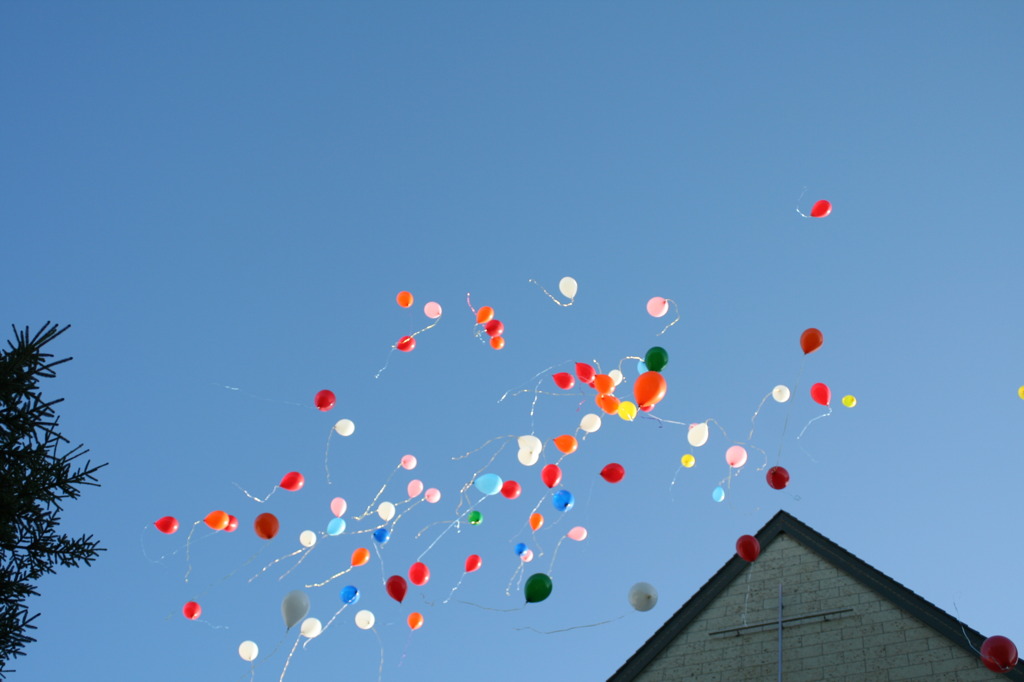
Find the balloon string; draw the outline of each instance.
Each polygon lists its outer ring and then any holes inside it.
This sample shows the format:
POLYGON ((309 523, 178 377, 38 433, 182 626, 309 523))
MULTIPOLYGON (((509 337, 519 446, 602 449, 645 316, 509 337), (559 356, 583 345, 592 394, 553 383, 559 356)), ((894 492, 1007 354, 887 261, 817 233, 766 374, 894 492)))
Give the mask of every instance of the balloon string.
POLYGON ((802 191, 798 198, 797 205, 795 210, 801 217, 806 218, 811 218, 811 216, 803 213, 800 209, 800 203, 808 188, 805 186, 802 191))
POLYGON ((346 602, 332 617, 322 629, 321 634, 329 628, 330 626, 345 609, 348 605, 346 602))
POLYGON ((383 485, 362 514, 354 518, 355 521, 360 521, 366 517, 372 512, 373 508, 397 471, 402 468, 400 463, 391 473, 383 485))
POLYGON ((353 565, 335 574, 322 582, 309 584, 304 585, 307 588, 322 587, 336 579, 346 574, 355 568, 357 566, 353 565))
POLYGON ((381 584, 386 586, 386 580, 383 562, 383 558, 381 554, 380 548, 377 543, 372 544, 375 554, 376 554, 381 572, 381 584))
POLYGON ((280 487, 275 485, 274 487, 268 495, 262 499, 256 497, 243 488, 237 483, 233 482, 233 485, 243 492, 248 498, 258 503, 263 503, 270 498, 273 494, 280 487))
POLYGON ((376 629, 377 628, 372 628, 378 642, 380 651, 380 660, 378 674, 378 682, 382 680, 384 660, 384 653, 383 644, 379 634, 376 629))
POLYGON ((184 578, 185 583, 189 583, 189 578, 192 571, 192 567, 190 553, 191 540, 196 529, 201 521, 195 521, 186 539, 186 557, 187 569, 184 578))
POLYGON ((329 466, 329 461, 328 457, 331 440, 334 430, 332 426, 329 430, 325 448, 324 462, 326 478, 328 485, 332 484, 329 466))
POLYGON ((656 334, 656 336, 660 336, 665 333, 668 329, 680 321, 681 317, 680 311, 678 306, 674 300, 670 299, 666 299, 667 302, 672 304, 676 311, 676 318, 662 329, 661 331, 656 334))
POLYGON ((250 578, 248 581, 250 583, 260 576, 273 566, 279 562, 285 559, 296 555, 303 551, 301 548, 289 554, 281 557, 271 562, 266 566, 259 572, 250 578))
MULTIPOLYGON (((789 407, 786 412, 782 432, 780 436, 779 449, 777 454, 776 465, 779 465, 781 461, 781 455, 788 424, 792 410, 793 403, 790 403, 789 407)), ((791 393, 796 394, 797 390, 798 390, 806 362, 807 355, 805 354, 801 362, 799 371, 791 393)))
POLYGON ((451 599, 454 594, 461 585, 467 574, 468 573, 464 572, 463 573, 456 585, 452 589, 447 598, 443 600, 442 604, 447 604, 451 599))
POLYGON ((279 679, 279 682, 283 681, 288 667, 290 663, 292 657, 295 652, 301 638, 301 634, 297 638, 292 648, 287 657, 279 679))
MULTIPOLYGON (((422 502, 425 500, 422 497, 417 500, 407 509, 394 518, 391 524, 393 531, 399 520, 407 513, 413 509, 422 502)), ((412 497, 409 499, 402 502, 406 502, 411 501, 412 497)))
POLYGON ((521 558, 519 564, 516 568, 509 580, 505 592, 506 596, 511 596, 511 586, 515 579, 521 572, 525 573, 525 563, 521 558))
POLYGON ((547 572, 549 577, 553 574, 553 569, 558 552, 563 543, 567 536, 562 536, 559 540, 553 553, 551 561, 547 572))
POLYGON ((558 363, 538 372, 529 379, 521 383, 520 385, 505 392, 497 402, 500 403, 506 399, 509 395, 519 395, 530 390, 527 388, 522 388, 524 385, 532 382, 536 379, 541 378, 552 370, 564 365, 569 361, 558 363))
POLYGON ((570 298, 568 303, 563 303, 557 299, 544 288, 540 283, 535 280, 531 278, 529 282, 534 284, 538 286, 550 299, 558 305, 562 307, 568 307, 573 305, 574 301, 574 297, 570 298))
POLYGON ((505 439, 511 439, 516 437, 512 435, 507 435, 503 436, 498 436, 490 439, 476 449, 469 451, 462 455, 452 457, 451 460, 456 461, 464 459, 477 452, 496 440, 505 439))
POLYGON ((506 613, 518 611, 523 609, 526 605, 510 609, 503 609, 483 606, 475 603, 462 600, 456 600, 460 603, 476 607, 483 610, 506 613))
POLYGON ((974 647, 969 637, 966 632, 962 621, 955 600, 953 603, 955 611, 957 615, 957 620, 966 641, 971 650, 975 652, 977 655, 981 656, 981 652, 974 647))
MULTIPOLYGON (((447 528, 421 553, 417 559, 417 561, 422 561, 423 557, 432 549, 451 528, 459 526, 460 519, 470 513, 474 509, 476 505, 473 505, 460 515, 454 520, 450 522, 447 528)), ((478 503, 486 499, 487 495, 484 495, 478 503)), ((423 531, 415 537, 418 538, 423 531)))
POLYGON ((747 437, 748 441, 752 439, 755 430, 756 424, 755 426, 756 419, 768 398, 772 396, 772 392, 769 392, 763 397, 753 415, 751 419, 751 429, 747 437))
POLYGON ((830 406, 828 406, 828 411, 810 420, 804 427, 799 435, 798 434, 797 440, 800 440, 809 426, 814 422, 822 418, 830 416, 832 414, 832 410, 830 406))
MULTIPOLYGON (((305 552, 301 558, 290 568, 278 578, 279 581, 284 579, 286 577, 306 559, 314 548, 314 547, 305 548, 305 552)), ((297 553, 302 550, 297 550, 296 553, 297 553)), ((291 554, 294 555, 295 553, 291 554)))
POLYGON ((595 623, 573 626, 566 628, 558 629, 550 631, 541 631, 531 626, 527 626, 514 628, 516 630, 530 630, 539 634, 554 634, 579 629, 595 627, 608 624, 623 618, 625 616, 620 616, 615 618, 595 623))

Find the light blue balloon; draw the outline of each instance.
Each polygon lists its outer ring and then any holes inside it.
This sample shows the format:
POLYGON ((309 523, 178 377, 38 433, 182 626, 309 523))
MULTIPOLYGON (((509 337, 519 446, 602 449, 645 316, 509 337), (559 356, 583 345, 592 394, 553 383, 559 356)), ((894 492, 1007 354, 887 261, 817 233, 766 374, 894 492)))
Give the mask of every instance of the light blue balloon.
POLYGON ((637 364, 637 369, 639 374, 643 374, 649 371, 647 365, 643 360, 639 360, 637 364))
POLYGON ((375 530, 373 534, 373 538, 381 545, 387 543, 391 536, 391 532, 386 528, 380 528, 375 530))
POLYGON ((553 497, 553 503, 556 510, 563 511, 568 511, 574 506, 574 497, 572 493, 564 489, 557 491, 553 497))
POLYGON ((340 592, 340 599, 346 604, 353 604, 359 601, 360 595, 359 590, 354 586, 350 585, 343 588, 340 592))
POLYGON ((486 473, 476 478, 474 482, 475 487, 482 493, 486 495, 492 495, 497 494, 501 490, 503 482, 500 476, 493 473, 486 473))
POLYGON ((528 548, 526 543, 520 542, 515 545, 515 551, 518 556, 522 556, 526 552, 528 548))
POLYGON ((725 491, 720 485, 713 490, 712 497, 715 502, 722 502, 725 498, 725 491))
POLYGON ((339 518, 332 518, 327 525, 327 531, 328 535, 335 536, 339 535, 344 532, 346 525, 345 519, 339 518))

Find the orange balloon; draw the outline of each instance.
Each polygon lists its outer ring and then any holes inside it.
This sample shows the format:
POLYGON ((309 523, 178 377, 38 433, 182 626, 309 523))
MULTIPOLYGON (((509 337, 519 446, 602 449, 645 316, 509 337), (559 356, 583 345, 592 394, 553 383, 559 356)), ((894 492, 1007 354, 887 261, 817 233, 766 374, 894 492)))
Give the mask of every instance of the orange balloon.
POLYGON ((396 301, 398 305, 404 308, 409 308, 413 304, 414 298, 410 292, 406 291, 400 291, 396 297, 396 301))
POLYGON ((205 517, 204 521, 212 530, 222 530, 226 528, 230 521, 229 515, 225 512, 220 510, 211 512, 205 517))
POLYGON ((578 446, 578 440, 572 435, 565 434, 554 438, 553 440, 556 446, 562 453, 567 455, 575 452, 578 446))
POLYGON ((370 551, 366 548, 358 548, 352 553, 351 563, 353 567, 365 565, 370 560, 370 551))
POLYGON ((494 311, 492 307, 488 306, 482 306, 477 312, 476 320, 478 324, 484 324, 492 320, 494 316, 494 311))
POLYGON ((544 520, 543 515, 539 513, 532 513, 529 519, 529 523, 532 530, 535 531, 539 530, 543 526, 544 520))
POLYGON ((417 612, 413 612, 408 615, 407 622, 411 630, 416 630, 423 626, 424 619, 422 614, 417 612))
POLYGON ((663 399, 667 390, 667 385, 664 378, 660 373, 653 371, 649 371, 638 376, 634 384, 634 394, 637 404, 640 409, 648 408, 652 407, 663 399))
POLYGON ((594 387, 599 394, 611 394, 614 392, 615 384, 614 380, 609 375, 603 374, 597 374, 594 379, 594 387))
POLYGON ((607 414, 616 414, 620 403, 619 399, 612 395, 606 394, 597 395, 596 401, 597 405, 607 414))
POLYGON ((489 342, 492 348, 496 350, 500 350, 504 348, 505 344, 504 338, 500 336, 495 336, 490 338, 489 342))
POLYGON ((278 532, 280 525, 276 516, 270 513, 262 513, 255 518, 254 525, 254 529, 257 536, 268 540, 274 538, 278 532))

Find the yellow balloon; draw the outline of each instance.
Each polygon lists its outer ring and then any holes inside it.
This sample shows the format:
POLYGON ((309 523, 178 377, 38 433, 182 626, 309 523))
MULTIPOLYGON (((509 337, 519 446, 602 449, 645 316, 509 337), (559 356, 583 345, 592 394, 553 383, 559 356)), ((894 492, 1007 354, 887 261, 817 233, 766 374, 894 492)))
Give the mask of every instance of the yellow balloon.
POLYGON ((1018 394, 1021 399, 1024 399, 1024 386, 1021 386, 1018 391, 1018 394))
POLYGON ((621 401, 617 409, 617 413, 623 420, 632 421, 637 417, 637 407, 633 402, 627 401, 621 401))
POLYGON ((681 461, 682 466, 686 468, 692 468, 695 463, 695 457, 691 454, 687 454, 682 456, 681 461))
POLYGON ((847 395, 842 398, 842 403, 845 407, 850 408, 854 407, 857 403, 856 398, 852 395, 847 395))

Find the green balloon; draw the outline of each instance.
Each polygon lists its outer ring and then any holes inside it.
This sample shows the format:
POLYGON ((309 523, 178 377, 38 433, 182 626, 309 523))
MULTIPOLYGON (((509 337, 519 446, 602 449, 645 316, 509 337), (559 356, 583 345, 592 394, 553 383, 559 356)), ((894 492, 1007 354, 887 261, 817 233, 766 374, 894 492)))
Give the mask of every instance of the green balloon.
POLYGON ((467 518, 470 524, 475 525, 479 525, 483 519, 482 512, 475 510, 470 512, 467 518))
POLYGON ((655 346, 649 349, 646 354, 643 362, 650 371, 660 372, 668 363, 668 353, 664 348, 655 346))
POLYGON ((551 594, 552 588, 552 582, 549 576, 542 573, 538 573, 531 576, 525 583, 525 594, 527 603, 534 603, 543 601, 551 594))

